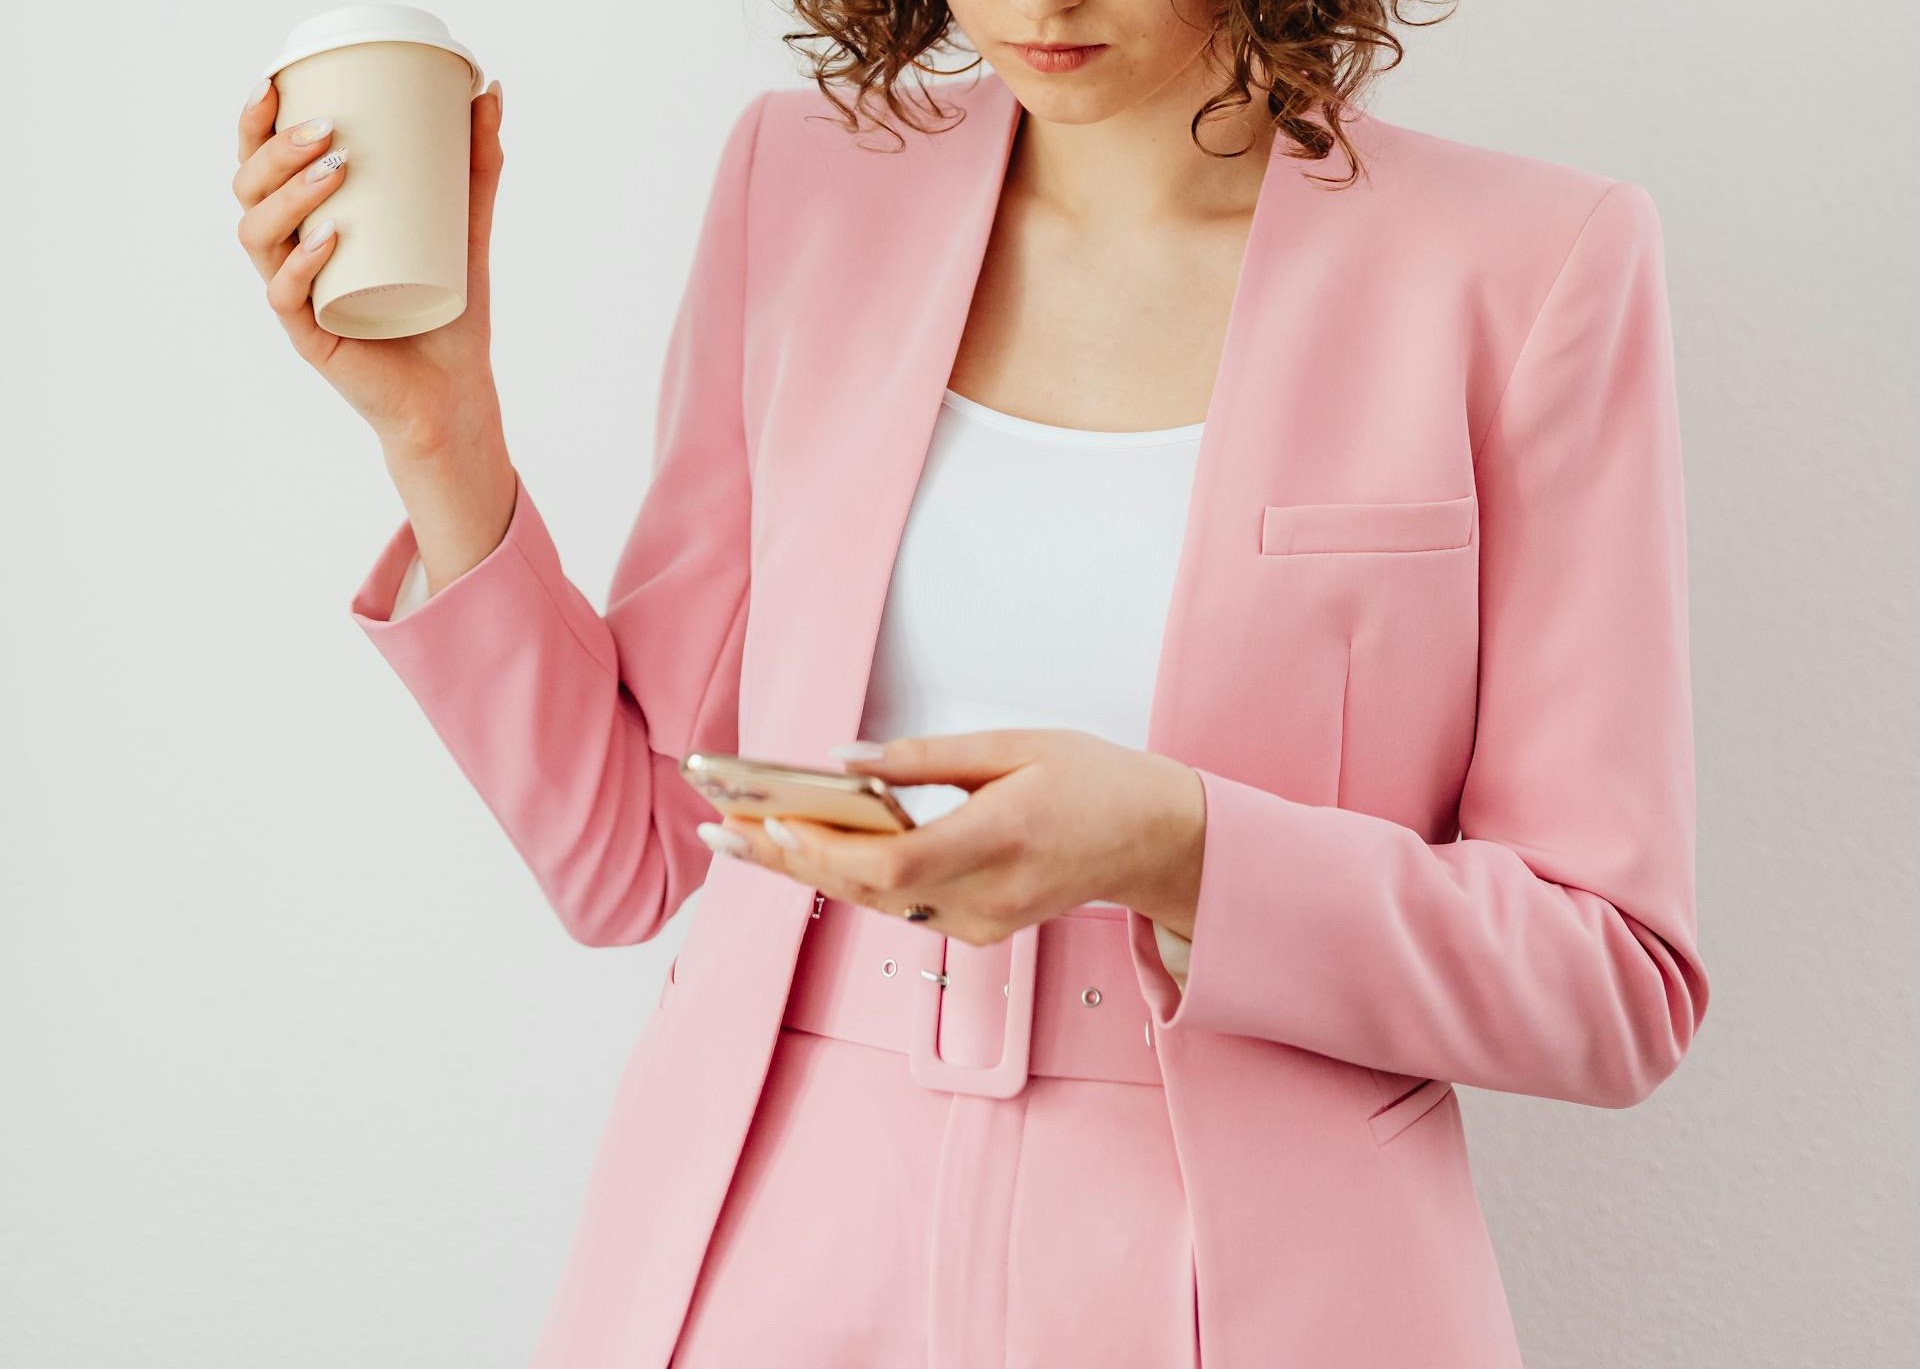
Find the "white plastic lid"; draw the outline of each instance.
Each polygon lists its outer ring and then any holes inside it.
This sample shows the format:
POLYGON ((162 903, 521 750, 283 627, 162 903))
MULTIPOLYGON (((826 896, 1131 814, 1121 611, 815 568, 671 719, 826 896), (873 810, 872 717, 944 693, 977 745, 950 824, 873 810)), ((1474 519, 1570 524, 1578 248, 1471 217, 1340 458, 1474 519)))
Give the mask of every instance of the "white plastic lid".
POLYGON ((315 15, 295 26, 289 34, 280 55, 263 75, 270 77, 294 62, 330 49, 368 42, 395 41, 415 42, 440 48, 460 56, 472 68, 472 93, 476 95, 485 87, 481 67, 469 51, 453 40, 446 24, 434 14, 414 6, 389 3, 348 5, 315 15))

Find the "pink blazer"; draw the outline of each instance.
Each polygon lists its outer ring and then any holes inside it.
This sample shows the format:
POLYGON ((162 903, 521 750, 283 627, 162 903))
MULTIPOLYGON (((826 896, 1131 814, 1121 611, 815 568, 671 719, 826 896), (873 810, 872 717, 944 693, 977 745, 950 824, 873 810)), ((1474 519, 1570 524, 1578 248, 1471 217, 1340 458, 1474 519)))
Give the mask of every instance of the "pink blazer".
MULTIPOLYGON (((1149 747, 1197 767, 1207 800, 1204 873, 1185 995, 1158 961, 1148 920, 1128 913, 1134 969, 1150 1005, 1194 1231, 1200 1345, 1208 1365, 1318 1369, 1517 1365, 1515 1334, 1475 1193, 1455 1084, 1624 1108, 1645 1098, 1679 1065, 1708 1003, 1694 910, 1694 803, 1682 469, 1660 225, 1650 195, 1634 183, 1448 140, 1363 115, 1351 126, 1371 179, 1337 192, 1308 179, 1346 170, 1274 155, 1263 184, 1211 401, 1155 684, 1149 747)), ((693 829, 712 812, 675 773, 691 747, 833 766, 828 748, 855 738, 890 570, 987 243, 1020 106, 994 76, 950 89, 966 120, 897 154, 856 147, 811 89, 762 93, 727 139, 666 366, 651 483, 601 613, 568 577, 524 483, 500 547, 412 614, 388 620, 414 536, 403 522, 356 593, 351 608, 524 858, 568 933, 591 947, 646 942, 703 883, 701 906, 617 1090, 575 1242, 535 1358, 550 1369, 654 1369, 668 1361, 776 1039, 812 892, 750 863, 714 860, 693 829)))

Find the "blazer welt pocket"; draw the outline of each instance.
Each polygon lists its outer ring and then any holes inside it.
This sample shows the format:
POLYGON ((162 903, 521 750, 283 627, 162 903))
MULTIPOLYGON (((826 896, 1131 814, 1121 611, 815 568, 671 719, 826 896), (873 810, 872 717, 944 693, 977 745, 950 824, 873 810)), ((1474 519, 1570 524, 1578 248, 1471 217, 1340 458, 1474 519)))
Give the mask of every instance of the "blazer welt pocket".
POLYGON ((1369 1116, 1369 1125, 1378 1144, 1384 1145, 1396 1137, 1442 1102, 1454 1088, 1453 1082, 1428 1078, 1369 1116))
POLYGON ((1459 548, 1469 544, 1474 521, 1476 496, 1470 494, 1447 500, 1274 505, 1263 507, 1260 550, 1263 556, 1334 553, 1411 552, 1459 548))

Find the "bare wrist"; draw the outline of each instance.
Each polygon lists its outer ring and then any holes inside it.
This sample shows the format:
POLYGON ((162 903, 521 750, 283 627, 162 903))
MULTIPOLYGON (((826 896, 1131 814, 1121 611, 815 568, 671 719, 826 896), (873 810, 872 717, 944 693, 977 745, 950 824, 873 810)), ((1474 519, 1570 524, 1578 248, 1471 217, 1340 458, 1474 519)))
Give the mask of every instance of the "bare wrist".
POLYGON ((394 448, 388 451, 388 470, 413 528, 416 550, 424 568, 430 597, 488 557, 503 541, 518 499, 518 475, 502 442, 490 440, 469 445, 429 448, 394 448))
POLYGON ((507 446, 502 428, 497 424, 483 424, 465 432, 424 437, 381 437, 381 446, 388 470, 398 478, 402 473, 507 465, 507 446))
POLYGON ((1137 876, 1131 896, 1120 901, 1180 936, 1191 938, 1198 901, 1206 822, 1204 789, 1197 770, 1168 756, 1153 756, 1164 778, 1153 786, 1142 850, 1151 856, 1137 876))

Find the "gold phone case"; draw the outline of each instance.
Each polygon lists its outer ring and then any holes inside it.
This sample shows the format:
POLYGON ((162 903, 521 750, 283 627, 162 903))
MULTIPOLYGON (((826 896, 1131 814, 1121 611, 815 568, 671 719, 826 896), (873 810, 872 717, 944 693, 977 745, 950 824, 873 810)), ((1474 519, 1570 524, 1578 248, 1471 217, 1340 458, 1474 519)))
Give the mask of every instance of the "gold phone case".
POLYGON ((737 756, 689 753, 679 763, 680 774, 723 814, 746 818, 795 817, 856 831, 901 832, 916 826, 884 782, 876 777, 781 765, 737 756))

